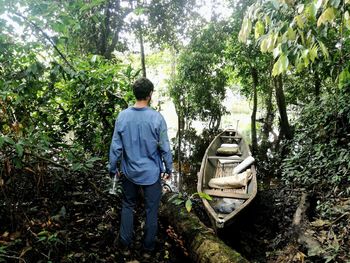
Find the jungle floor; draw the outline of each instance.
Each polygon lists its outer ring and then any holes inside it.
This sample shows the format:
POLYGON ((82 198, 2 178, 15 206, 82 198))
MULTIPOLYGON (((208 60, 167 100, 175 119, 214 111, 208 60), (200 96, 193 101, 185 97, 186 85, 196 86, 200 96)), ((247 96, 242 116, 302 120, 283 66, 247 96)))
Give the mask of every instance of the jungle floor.
MULTIPOLYGON (((118 234, 121 198, 108 193, 108 181, 104 173, 74 174, 67 174, 63 175, 57 172, 51 172, 47 174, 33 175, 29 170, 28 174, 16 174, 8 181, 1 185, 0 200, 0 262, 148 262, 191 262, 183 248, 183 241, 168 223, 160 222, 156 253, 149 259, 143 258, 140 250, 143 233, 142 229, 144 217, 142 202, 138 206, 135 218, 135 244, 130 256, 123 256, 116 243, 118 234)), ((281 249, 285 247, 289 239, 289 228, 301 193, 287 189, 281 189, 269 182, 261 188, 254 202, 242 216, 244 218, 218 234, 225 242, 252 262, 277 262, 281 255, 281 249)), ((209 221, 198 199, 194 204, 194 208, 192 212, 197 214, 202 221, 209 226, 209 221)), ((187 176, 185 181, 196 182, 196 176, 187 176)))

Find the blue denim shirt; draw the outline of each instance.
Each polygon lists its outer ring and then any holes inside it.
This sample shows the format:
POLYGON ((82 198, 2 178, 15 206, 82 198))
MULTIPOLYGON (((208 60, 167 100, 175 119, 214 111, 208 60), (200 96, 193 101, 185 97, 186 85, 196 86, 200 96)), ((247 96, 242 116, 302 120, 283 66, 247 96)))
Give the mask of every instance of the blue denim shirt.
POLYGON ((121 169, 127 178, 136 184, 143 185, 150 185, 156 182, 159 178, 161 172, 171 173, 172 169, 172 156, 167 131, 166 123, 162 115, 158 112, 147 107, 141 108, 130 107, 120 113, 115 123, 114 132, 110 149, 109 160, 110 172, 114 173, 118 172, 117 161, 121 160, 121 169))

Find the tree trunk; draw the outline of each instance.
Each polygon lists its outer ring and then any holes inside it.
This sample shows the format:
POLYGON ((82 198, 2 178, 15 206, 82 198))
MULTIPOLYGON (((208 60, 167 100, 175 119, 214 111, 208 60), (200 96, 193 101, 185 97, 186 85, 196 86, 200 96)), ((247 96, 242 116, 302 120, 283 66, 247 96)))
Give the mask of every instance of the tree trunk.
POLYGON ((105 13, 104 26, 101 27, 101 37, 99 50, 99 54, 103 56, 106 56, 107 46, 108 40, 110 33, 110 21, 111 13, 110 11, 111 7, 111 3, 109 0, 106 4, 105 9, 105 13))
POLYGON ((213 230, 205 226, 193 212, 187 212, 183 205, 177 206, 170 202, 169 201, 169 195, 165 195, 162 201, 160 212, 160 217, 170 223, 178 234, 181 235, 185 242, 184 245, 189 250, 189 255, 194 262, 216 263, 220 263, 249 262, 237 252, 228 246, 214 234, 213 230))
POLYGON ((281 132, 283 137, 284 135, 287 140, 292 139, 292 134, 288 119, 287 111, 286 106, 285 97, 284 93, 283 88, 282 76, 280 75, 274 79, 275 85, 276 99, 278 108, 279 110, 280 118, 281 132))
POLYGON ((141 58, 142 74, 143 77, 146 77, 146 71, 145 58, 144 45, 143 34, 141 24, 141 22, 139 22, 139 38, 140 44, 141 58))
POLYGON ((257 90, 258 80, 258 76, 256 68, 252 67, 251 70, 251 74, 253 82, 253 108, 251 118, 251 126, 252 150, 253 154, 256 152, 257 148, 257 138, 256 123, 257 103, 257 90))
POLYGON ((268 95, 265 102, 266 106, 266 115, 263 126, 262 137, 263 142, 265 143, 267 142, 269 138, 269 134, 272 129, 273 121, 274 117, 272 99, 272 91, 273 89, 271 85, 269 85, 268 88, 268 95))
POLYGON ((178 113, 178 147, 177 151, 178 159, 178 167, 179 183, 178 188, 179 186, 179 191, 182 191, 182 166, 181 161, 182 163, 181 157, 181 153, 182 137, 182 133, 184 129, 184 120, 181 109, 179 109, 177 113, 178 113))

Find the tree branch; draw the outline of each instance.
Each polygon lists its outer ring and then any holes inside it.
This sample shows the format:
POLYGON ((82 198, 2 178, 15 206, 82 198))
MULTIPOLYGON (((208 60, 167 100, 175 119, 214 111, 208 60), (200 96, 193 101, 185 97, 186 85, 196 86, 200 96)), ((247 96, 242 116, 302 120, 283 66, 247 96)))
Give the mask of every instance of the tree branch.
MULTIPOLYGON (((55 50, 67 65, 76 73, 77 71, 74 67, 68 60, 65 56, 56 45, 52 39, 36 24, 32 21, 31 22, 28 18, 17 12, 14 13, 14 14, 20 17, 29 24, 36 30, 40 32, 44 37, 53 47, 55 50)), ((87 86, 85 82, 78 76, 79 81, 85 86, 87 86)))

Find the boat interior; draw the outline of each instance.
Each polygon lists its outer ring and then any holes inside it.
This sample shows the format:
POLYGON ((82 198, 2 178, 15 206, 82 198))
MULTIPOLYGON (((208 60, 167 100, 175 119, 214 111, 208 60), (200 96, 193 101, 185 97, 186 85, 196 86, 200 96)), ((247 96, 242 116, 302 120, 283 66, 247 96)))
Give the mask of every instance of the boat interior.
MULTIPOLYGON (((235 204, 236 206, 241 204, 250 197, 250 194, 253 190, 253 185, 249 182, 245 186, 238 188, 230 188, 226 189, 214 188, 209 187, 208 183, 213 178, 219 178, 233 175, 233 169, 246 158, 251 155, 248 146, 243 142, 242 137, 233 130, 227 130, 215 139, 212 143, 211 147, 208 148, 207 154, 207 158, 203 172, 204 172, 202 180, 203 191, 213 197, 213 200, 209 202, 215 210, 218 201, 222 201, 223 200, 232 205, 233 199, 238 199, 238 203, 235 204), (236 147, 240 150, 234 152, 236 153, 230 156, 231 152, 225 150, 230 147, 236 147), (226 148, 222 151, 218 150, 218 149, 226 148)), ((228 214, 232 210, 228 209, 228 214)), ((216 212, 223 212, 223 211, 221 210, 216 212)))

